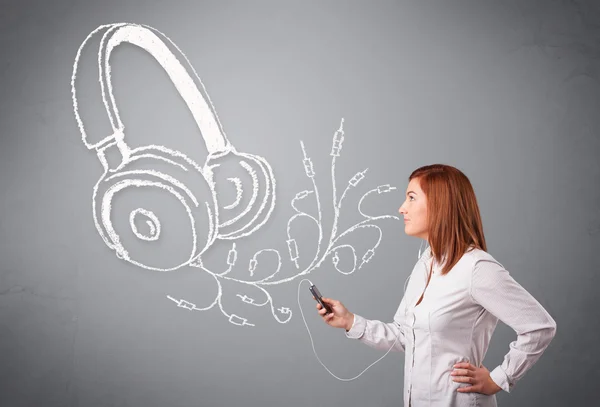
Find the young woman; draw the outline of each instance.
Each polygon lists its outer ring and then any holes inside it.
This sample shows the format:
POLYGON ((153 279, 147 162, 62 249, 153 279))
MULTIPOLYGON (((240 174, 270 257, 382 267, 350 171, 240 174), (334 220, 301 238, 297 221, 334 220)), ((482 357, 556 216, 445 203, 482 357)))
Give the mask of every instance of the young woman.
POLYGON ((501 390, 509 392, 518 380, 536 363, 555 335, 557 324, 536 299, 512 278, 507 270, 488 253, 477 201, 470 181, 461 171, 451 166, 436 164, 419 168, 410 175, 405 201, 399 209, 404 218, 405 233, 425 240, 430 244, 417 262, 409 278, 405 293, 392 322, 386 323, 376 320, 369 320, 348 311, 340 301, 328 298, 322 298, 333 310, 330 314, 317 303, 318 312, 329 326, 346 329, 346 335, 376 349, 405 351, 404 385, 404 405, 408 407, 436 406, 443 407, 476 406, 480 407, 497 406, 495 394, 501 390), (499 319, 517 332, 517 340, 511 343, 502 363, 490 372, 481 364, 499 319))

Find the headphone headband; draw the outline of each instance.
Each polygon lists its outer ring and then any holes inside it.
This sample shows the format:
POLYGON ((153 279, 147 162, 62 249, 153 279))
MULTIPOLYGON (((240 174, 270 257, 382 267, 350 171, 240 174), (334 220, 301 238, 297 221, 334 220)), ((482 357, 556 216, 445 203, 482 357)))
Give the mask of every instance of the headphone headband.
POLYGON ((99 149, 111 142, 121 142, 123 138, 123 132, 124 126, 121 120, 113 93, 111 78, 110 56, 114 49, 122 43, 129 43, 137 46, 145 50, 157 60, 166 72, 189 108, 197 124, 204 139, 209 155, 228 151, 232 148, 225 135, 212 104, 199 77, 187 58, 179 48, 166 36, 153 28, 136 24, 122 23, 101 26, 88 35, 79 48, 75 61, 71 83, 75 115, 81 132, 83 141, 89 149, 99 149), (113 130, 113 134, 98 141, 92 143, 86 132, 79 114, 76 96, 75 83, 78 64, 83 48, 90 39, 101 31, 105 31, 100 44, 98 57, 99 77, 104 105, 113 130), (189 68, 185 68, 167 45, 154 32, 164 37, 183 59, 189 68))

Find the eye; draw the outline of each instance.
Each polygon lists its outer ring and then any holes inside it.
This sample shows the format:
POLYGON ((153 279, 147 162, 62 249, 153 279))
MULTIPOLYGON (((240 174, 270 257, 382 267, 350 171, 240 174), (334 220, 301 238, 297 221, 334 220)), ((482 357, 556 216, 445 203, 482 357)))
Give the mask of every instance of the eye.
POLYGON ((413 196, 409 196, 409 200, 411 199, 415 199, 414 198, 413 196))

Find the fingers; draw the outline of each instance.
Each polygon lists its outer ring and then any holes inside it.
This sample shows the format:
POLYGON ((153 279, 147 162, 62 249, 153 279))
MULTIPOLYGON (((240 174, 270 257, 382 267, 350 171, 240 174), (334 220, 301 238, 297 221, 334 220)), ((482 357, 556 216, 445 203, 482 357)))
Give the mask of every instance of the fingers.
POLYGON ((475 371, 475 367, 471 364, 466 362, 460 362, 462 363, 458 363, 453 366, 455 368, 461 368, 475 371))
MULTIPOLYGON (((333 310, 330 312, 319 303, 316 304, 316 309, 318 310, 318 314, 322 317, 324 321, 328 323, 335 317, 335 312, 334 314, 333 310)), ((339 305, 339 301, 330 299, 330 298, 325 297, 321 297, 322 301, 327 304, 333 306, 335 306, 337 302, 339 305)), ((315 298, 313 295, 313 299, 315 298)))
POLYGON ((476 381, 475 378, 466 376, 461 376, 459 377, 455 377, 454 376, 453 381, 458 382, 475 384, 476 381))
POLYGON ((476 374, 473 371, 465 369, 456 369, 451 372, 451 375, 456 376, 470 376, 472 377, 476 374))
POLYGON ((318 311, 318 314, 321 316, 323 316, 327 314, 333 315, 333 312, 328 312, 326 308, 323 307, 319 304, 318 303, 316 307, 318 311))
POLYGON ((454 364, 454 369, 451 373, 452 379, 454 382, 461 383, 465 383, 469 385, 467 386, 457 388, 458 392, 468 393, 473 392, 479 392, 481 389, 481 384, 476 376, 477 376, 477 370, 474 365, 466 362, 454 364))

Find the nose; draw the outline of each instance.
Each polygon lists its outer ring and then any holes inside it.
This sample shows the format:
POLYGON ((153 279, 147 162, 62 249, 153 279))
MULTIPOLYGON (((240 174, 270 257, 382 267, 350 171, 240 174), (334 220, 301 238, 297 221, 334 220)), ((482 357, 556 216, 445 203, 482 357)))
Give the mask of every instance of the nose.
POLYGON ((406 212, 406 210, 401 206, 399 209, 399 213, 401 214, 405 214, 406 212))

